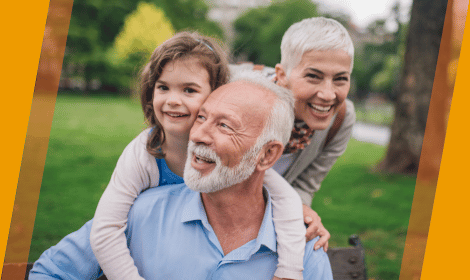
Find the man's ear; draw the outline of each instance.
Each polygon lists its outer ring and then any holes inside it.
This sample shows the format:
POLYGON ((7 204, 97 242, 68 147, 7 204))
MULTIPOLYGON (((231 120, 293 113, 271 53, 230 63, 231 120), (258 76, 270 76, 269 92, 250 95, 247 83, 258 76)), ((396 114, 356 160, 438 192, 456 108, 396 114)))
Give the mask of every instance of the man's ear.
POLYGON ((276 76, 275 80, 276 80, 278 85, 282 86, 287 88, 287 81, 288 79, 287 74, 284 68, 281 64, 276 64, 275 69, 276 76))
POLYGON ((260 159, 257 166, 257 170, 260 171, 264 171, 272 167, 281 156, 283 152, 284 148, 284 145, 279 141, 270 141, 269 143, 265 144, 261 152, 260 159))

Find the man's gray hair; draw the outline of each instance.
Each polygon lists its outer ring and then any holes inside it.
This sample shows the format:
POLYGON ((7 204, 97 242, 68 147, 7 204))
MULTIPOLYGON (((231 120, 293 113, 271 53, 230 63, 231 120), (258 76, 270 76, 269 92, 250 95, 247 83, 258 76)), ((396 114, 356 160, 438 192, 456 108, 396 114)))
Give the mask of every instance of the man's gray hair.
POLYGON ((305 19, 290 26, 283 36, 281 43, 281 64, 289 77, 291 70, 299 64, 304 53, 310 51, 343 50, 348 54, 351 59, 351 64, 350 71, 352 71, 354 58, 354 47, 350 36, 345 27, 336 20, 322 17, 314 17, 305 19))
POLYGON ((251 71, 239 71, 233 74, 230 82, 243 81, 253 84, 275 94, 277 98, 266 120, 263 130, 252 149, 258 150, 267 143, 271 141, 279 141, 286 145, 290 138, 294 121, 294 104, 295 100, 291 91, 283 87, 277 85, 258 71, 251 71))

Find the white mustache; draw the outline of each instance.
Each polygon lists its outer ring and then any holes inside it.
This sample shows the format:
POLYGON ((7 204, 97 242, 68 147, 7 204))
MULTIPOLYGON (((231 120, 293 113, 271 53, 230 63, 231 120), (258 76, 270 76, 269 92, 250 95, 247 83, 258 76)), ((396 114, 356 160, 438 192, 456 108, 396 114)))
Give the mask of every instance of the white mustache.
POLYGON ((196 145, 193 141, 189 141, 188 146, 188 150, 189 154, 193 154, 199 157, 207 159, 214 162, 220 162, 220 159, 216 153, 211 149, 205 146, 200 145, 196 145))

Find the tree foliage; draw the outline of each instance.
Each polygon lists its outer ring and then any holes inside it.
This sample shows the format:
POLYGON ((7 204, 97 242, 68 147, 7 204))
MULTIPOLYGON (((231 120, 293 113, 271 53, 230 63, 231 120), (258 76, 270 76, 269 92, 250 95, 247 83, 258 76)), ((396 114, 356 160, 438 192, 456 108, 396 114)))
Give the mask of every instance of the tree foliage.
MULTIPOLYGON (((152 3, 163 12, 175 31, 186 30, 197 30, 206 35, 223 38, 223 31, 216 23, 207 19, 208 7, 203 0, 149 0, 143 1, 135 0, 106 1, 102 0, 74 0, 72 13, 67 41, 67 49, 64 56, 63 78, 81 77, 88 86, 91 80, 97 79, 108 88, 116 90, 121 86, 116 82, 122 80, 122 69, 116 69, 116 65, 110 62, 108 54, 113 47, 116 37, 123 29, 126 18, 135 10, 140 2, 152 3)), ((142 37, 153 37, 156 32, 150 32, 142 37)))
POLYGON ((362 48, 356 50, 354 71, 353 75, 355 80, 356 90, 356 96, 360 99, 367 97, 370 91, 385 94, 390 100, 395 100, 397 92, 397 85, 400 77, 399 74, 402 68, 407 30, 407 24, 403 23, 399 20, 400 14, 400 5, 397 1, 392 9, 390 18, 396 26, 396 31, 389 31, 387 27, 387 20, 383 19, 379 19, 368 25, 366 35, 373 39, 365 44, 362 48))
POLYGON ((224 34, 222 29, 217 23, 210 20, 206 17, 210 9, 204 0, 153 0, 152 2, 158 7, 162 9, 176 31, 181 31, 189 29, 196 31, 208 36, 216 37, 220 39, 224 39, 224 34))
POLYGON ((138 1, 128 0, 116 1, 74 0, 67 41, 67 49, 64 56, 64 67, 65 75, 71 77, 82 77, 86 86, 94 78, 100 79, 103 83, 107 83, 107 74, 110 70, 105 54, 108 49, 112 46, 115 36, 119 33, 121 27, 127 14, 134 10, 138 1))
POLYGON ((280 45, 283 34, 292 24, 306 18, 318 16, 317 7, 312 1, 306 0, 294 0, 290 1, 279 1, 275 2, 269 6, 250 10, 239 17, 234 23, 234 27, 237 34, 233 45, 234 55, 255 63, 273 66, 280 61, 280 45))
POLYGON ((174 33, 174 28, 166 17, 162 10, 149 3, 142 2, 138 4, 137 9, 128 15, 125 20, 122 30, 116 37, 113 46, 107 51, 107 60, 112 66, 115 80, 111 80, 113 84, 117 85, 121 88, 129 87, 137 73, 149 58, 155 47, 172 37, 174 33))
POLYGON ((150 54, 155 48, 157 46, 173 36, 174 32, 173 26, 171 24, 167 19, 162 11, 151 4, 142 2, 136 7, 138 8, 126 18, 123 29, 116 37, 114 43, 114 49, 117 56, 121 59, 129 58, 132 54, 137 53, 150 54))

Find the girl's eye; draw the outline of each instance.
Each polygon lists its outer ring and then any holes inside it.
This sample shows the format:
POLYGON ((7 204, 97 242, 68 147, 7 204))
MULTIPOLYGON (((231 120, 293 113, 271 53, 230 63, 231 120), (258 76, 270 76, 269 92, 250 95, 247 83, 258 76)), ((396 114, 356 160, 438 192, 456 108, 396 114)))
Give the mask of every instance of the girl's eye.
POLYGON ((163 85, 159 85, 158 87, 157 85, 157 89, 164 91, 165 91, 169 89, 167 86, 163 85))
POLYGON ((197 91, 191 88, 185 88, 184 91, 186 93, 193 93, 197 91))

